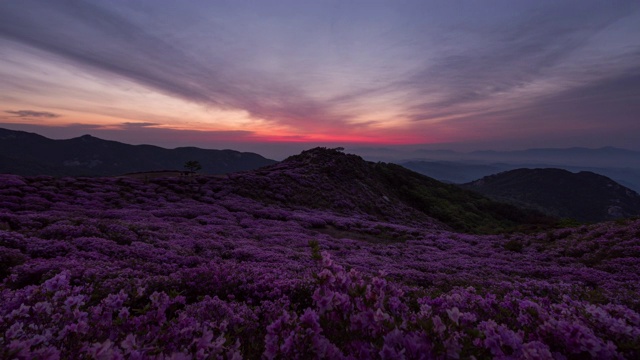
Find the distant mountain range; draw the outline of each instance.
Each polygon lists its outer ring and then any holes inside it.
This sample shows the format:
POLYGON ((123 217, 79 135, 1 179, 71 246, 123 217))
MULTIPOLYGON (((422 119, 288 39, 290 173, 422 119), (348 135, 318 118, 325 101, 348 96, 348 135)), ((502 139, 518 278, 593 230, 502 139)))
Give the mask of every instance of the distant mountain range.
POLYGON ((349 150, 370 161, 382 161, 396 163, 427 176, 446 182, 460 184, 476 180, 482 177, 506 171, 522 168, 555 168, 564 169, 572 172, 589 171, 609 177, 619 183, 640 193, 640 151, 624 149, 609 146, 595 149, 577 147, 565 148, 542 148, 513 151, 483 151, 463 152, 441 149, 380 148, 355 148, 349 150))
POLYGON ((501 172, 523 168, 558 168, 574 172, 588 171, 606 176, 627 187, 637 192, 640 192, 640 168, 620 167, 573 166, 535 163, 493 163, 471 162, 437 161, 407 161, 398 163, 409 169, 445 182, 460 184, 466 183, 487 176, 501 172))
POLYGON ((447 161, 408 161, 398 163, 402 166, 419 173, 439 180, 444 182, 460 184, 476 180, 482 177, 512 169, 510 164, 480 164, 466 163, 447 161))
POLYGON ((471 159, 479 159, 497 161, 507 161, 514 160, 520 162, 533 162, 588 166, 627 167, 631 166, 640 167, 640 152, 608 146, 594 149, 578 147, 566 148, 562 149, 550 148, 530 149, 518 151, 476 151, 468 154, 471 159))
POLYGON ((276 163, 257 154, 230 150, 211 150, 192 147, 184 147, 173 149, 167 149, 150 145, 132 145, 101 139, 88 135, 66 140, 54 140, 32 133, 4 129, 0 129, 0 173, 8 173, 22 175, 81 176, 114 176, 128 173, 165 170, 183 170, 184 163, 191 160, 198 161, 202 167, 201 172, 205 174, 220 174, 253 169, 276 163))
MULTIPOLYGON (((460 183, 492 173, 496 173, 514 164, 463 164, 452 162, 430 162, 420 161, 403 163, 407 168, 396 164, 368 162, 356 155, 348 155, 334 149, 316 148, 288 158, 279 163, 256 154, 227 150, 209 150, 192 147, 169 149, 148 145, 132 145, 101 139, 88 135, 66 140, 55 140, 27 132, 0 129, 0 172, 21 175, 82 176, 116 176, 139 172, 182 170, 186 161, 194 160, 202 164, 202 174, 233 174, 235 191, 240 195, 289 206, 313 207, 335 211, 347 210, 369 215, 376 214, 381 218, 434 219, 455 230, 476 233, 487 233, 548 226, 556 221, 552 217, 568 217, 583 221, 601 221, 640 214, 640 195, 606 177, 589 172, 574 173, 557 169, 523 169, 504 172, 465 184, 463 190, 458 186, 441 182, 432 177, 443 177, 460 183), (483 196, 513 204, 509 205, 490 200, 483 196), (513 205, 523 206, 533 210, 521 210, 513 205), (432 176, 418 174, 410 169, 432 176)), ((548 151, 532 149, 531 153, 548 151)), ((615 153, 622 153, 617 149, 608 149, 615 153)), ((442 156, 450 152, 438 151, 442 156)))
POLYGON ((612 147, 604 147, 596 149, 577 147, 569 148, 538 148, 515 151, 484 151, 462 152, 447 150, 441 150, 423 149, 413 150, 390 148, 357 148, 349 150, 371 161, 384 161, 397 163, 415 161, 439 162, 443 161, 448 162, 482 164, 498 163, 513 164, 531 164, 559 166, 581 166, 611 168, 640 168, 640 151, 636 151, 612 147))
POLYGON ((636 192, 619 184, 607 177, 590 172, 584 172, 574 173, 560 169, 546 168, 548 169, 517 169, 492 175, 460 186, 464 188, 475 191, 498 201, 504 201, 523 207, 535 209, 556 217, 570 218, 585 222, 596 222, 640 215, 640 195, 636 192))

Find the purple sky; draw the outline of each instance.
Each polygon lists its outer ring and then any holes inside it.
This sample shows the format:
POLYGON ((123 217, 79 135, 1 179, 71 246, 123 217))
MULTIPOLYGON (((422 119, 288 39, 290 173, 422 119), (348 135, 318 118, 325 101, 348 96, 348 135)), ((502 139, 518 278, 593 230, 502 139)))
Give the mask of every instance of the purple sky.
POLYGON ((423 144, 428 147, 459 149, 518 149, 534 147, 613 146, 640 149, 640 2, 636 1, 162 1, 19 1, 0 1, 0 127, 32 131, 58 139, 87 134, 130 143, 147 143, 170 147, 189 145, 211 148, 228 148, 256 151, 275 158, 314 145, 338 146, 423 144))

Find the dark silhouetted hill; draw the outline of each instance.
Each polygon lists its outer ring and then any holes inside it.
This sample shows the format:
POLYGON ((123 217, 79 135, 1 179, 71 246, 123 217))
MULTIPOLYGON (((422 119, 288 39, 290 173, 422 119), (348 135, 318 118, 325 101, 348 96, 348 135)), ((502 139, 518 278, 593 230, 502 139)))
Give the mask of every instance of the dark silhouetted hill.
POLYGON ((182 170, 185 162, 191 160, 200 162, 203 174, 219 174, 254 169, 275 163, 275 161, 267 159, 257 154, 227 150, 213 150, 188 147, 169 149, 148 145, 132 145, 101 139, 88 135, 66 140, 54 140, 32 133, 4 129, 0 129, 0 173, 26 175, 79 176, 113 176, 136 172, 164 170, 182 170))
MULTIPOLYGON (((620 184, 640 193, 640 168, 618 167, 569 166, 565 165, 537 163, 486 163, 455 161, 433 161, 415 160, 413 161, 399 162, 399 164, 411 170, 444 182, 462 184, 476 180, 483 177, 511 170, 522 168, 558 168, 574 172, 589 171, 609 177, 620 184)), ((616 162, 612 161, 611 165, 617 166, 616 162)))
POLYGON ((508 171, 493 175, 462 185, 464 188, 472 190, 497 200, 506 201, 518 205, 536 209, 551 215, 566 218, 571 218, 586 222, 596 222, 640 215, 640 195, 634 191, 619 184, 607 177, 594 173, 586 171, 575 173, 560 169, 547 168, 545 169, 519 169, 508 171))
POLYGON ((362 156, 369 161, 382 161, 396 163, 424 175, 446 182, 461 184, 473 181, 483 177, 502 172, 522 168, 559 168, 574 172, 589 171, 609 177, 615 181, 640 193, 640 152, 626 149, 610 147, 598 148, 582 148, 578 147, 564 148, 531 149, 515 151, 483 151, 465 152, 437 149, 424 149, 412 150, 400 148, 356 148, 348 150, 362 156))
POLYGON ((433 218, 455 230, 472 233, 491 233, 507 231, 533 229, 553 224, 555 220, 538 212, 518 209, 514 206, 496 202, 476 193, 462 189, 455 185, 446 184, 394 164, 368 162, 355 155, 345 154, 335 149, 315 148, 286 159, 280 163, 253 171, 230 175, 237 193, 269 203, 274 202, 298 208, 320 208, 340 212, 367 215, 390 221, 415 222, 426 223, 433 218))
POLYGON ((620 167, 640 167, 640 152, 608 146, 594 149, 588 148, 576 147, 560 149, 552 148, 547 148, 531 149, 516 151, 477 151, 467 154, 469 158, 495 161, 500 162, 531 162, 559 164, 578 166, 598 166, 609 167, 613 166, 620 167))

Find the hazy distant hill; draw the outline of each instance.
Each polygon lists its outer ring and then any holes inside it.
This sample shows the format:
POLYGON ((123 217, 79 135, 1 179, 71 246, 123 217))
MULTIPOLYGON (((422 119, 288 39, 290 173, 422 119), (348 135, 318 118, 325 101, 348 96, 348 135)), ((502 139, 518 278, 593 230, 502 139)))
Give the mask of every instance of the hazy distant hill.
POLYGON ((464 152, 442 149, 419 149, 413 150, 406 148, 365 148, 349 148, 348 151, 359 155, 370 161, 402 162, 415 161, 441 161, 471 163, 500 163, 515 164, 519 163, 559 165, 568 166, 610 167, 623 168, 640 168, 640 151, 636 151, 608 146, 600 148, 584 148, 580 147, 562 148, 538 148, 514 151, 480 151, 464 152))
POLYGON ((445 161, 408 161, 406 162, 401 162, 400 165, 418 173, 437 179, 441 181, 460 184, 472 181, 482 177, 504 171, 509 169, 509 165, 505 164, 473 164, 445 161))
POLYGON ((640 167, 640 152, 608 146, 596 149, 577 147, 559 149, 551 148, 530 149, 517 151, 477 151, 466 154, 470 157, 468 158, 485 160, 501 162, 508 162, 514 161, 521 162, 533 162, 555 164, 561 164, 577 166, 634 167, 640 167))
POLYGON ((202 166, 202 174, 219 174, 253 169, 276 163, 255 153, 247 153, 230 150, 212 150, 189 147, 169 149, 148 145, 131 145, 113 141, 104 140, 88 135, 66 140, 55 140, 31 133, 4 129, 0 129, 0 173, 9 173, 23 175, 82 176, 111 176, 134 172, 165 170, 182 170, 185 162, 191 160, 199 161, 202 166))
MULTIPOLYGON (((413 161, 399 162, 399 164, 414 171, 441 181, 452 183, 462 184, 476 180, 482 177, 491 175, 506 171, 522 168, 559 168, 573 172, 588 171, 609 177, 624 186, 628 187, 636 192, 640 192, 640 168, 616 167, 573 166, 541 163, 493 163, 442 161, 424 161, 413 161)), ((614 161, 611 166, 617 165, 614 161)))
POLYGON ((640 195, 634 191, 619 184, 607 177, 590 172, 573 173, 565 170, 548 168, 546 169, 519 169, 508 171, 493 175, 462 185, 464 188, 476 191, 497 200, 508 201, 515 204, 540 210, 555 216, 577 219, 581 221, 594 222, 640 215, 640 195))
POLYGON ((301 208, 327 209, 332 211, 361 214, 388 221, 421 223, 426 225, 431 217, 456 230, 474 233, 488 233, 552 225, 555 220, 536 212, 522 210, 510 205, 496 202, 470 191, 464 190, 455 185, 446 184, 394 164, 368 162, 357 156, 330 149, 316 148, 288 158, 280 163, 250 172, 232 174, 231 179, 238 194, 265 202, 301 208))

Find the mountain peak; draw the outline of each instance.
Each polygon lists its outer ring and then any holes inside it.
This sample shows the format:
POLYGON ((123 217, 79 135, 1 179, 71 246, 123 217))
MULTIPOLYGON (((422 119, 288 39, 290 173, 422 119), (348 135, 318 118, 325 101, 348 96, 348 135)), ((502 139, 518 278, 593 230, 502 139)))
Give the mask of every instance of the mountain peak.
POLYGON ((76 138, 82 141, 91 141, 102 140, 98 138, 88 134, 86 134, 76 138))
POLYGON ((283 161, 281 166, 285 166, 298 172, 307 174, 313 172, 325 173, 332 176, 336 179, 342 179, 347 182, 347 178, 355 178, 360 179, 370 177, 372 169, 369 162, 366 161, 361 157, 357 155, 344 153, 342 148, 335 148, 317 147, 301 152, 300 154, 289 157, 283 161))
POLYGON ((314 148, 288 158, 280 163, 249 172, 231 175, 237 194, 262 201, 300 208, 314 208, 375 218, 384 221, 393 221, 406 224, 419 224, 437 229, 451 228, 460 231, 486 233, 508 229, 512 230, 521 225, 534 226, 553 220, 536 213, 525 212, 509 205, 494 203, 479 195, 416 173, 398 165, 368 162, 356 155, 342 153, 342 149, 314 148))
POLYGON ((322 163, 330 162, 338 159, 353 158, 351 159, 356 160, 364 161, 361 157, 356 155, 350 154, 346 154, 343 152, 344 148, 336 148, 316 147, 311 149, 303 151, 300 154, 291 156, 284 160, 283 162, 299 162, 322 163))

